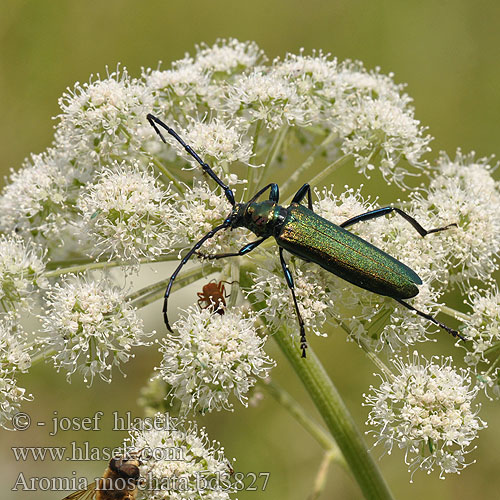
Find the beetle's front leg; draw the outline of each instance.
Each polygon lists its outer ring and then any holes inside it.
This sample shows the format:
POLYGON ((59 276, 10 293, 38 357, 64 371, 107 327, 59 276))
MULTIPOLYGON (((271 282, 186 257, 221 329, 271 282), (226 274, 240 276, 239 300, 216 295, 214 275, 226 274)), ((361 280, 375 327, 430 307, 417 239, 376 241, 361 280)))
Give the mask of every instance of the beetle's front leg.
POLYGON ((268 238, 266 237, 257 240, 249 243, 242 248, 237 252, 231 253, 211 254, 202 254, 197 252, 197 255, 203 258, 211 260, 234 256, 240 256, 244 255, 248 253, 254 249, 264 241, 268 238))
POLYGON ((295 289, 292 275, 284 259, 283 252, 283 248, 280 247, 279 250, 280 259, 282 267, 288 287, 291 291, 299 324, 300 330, 300 340, 301 344, 302 356, 304 359, 306 356, 307 342, 306 338, 304 321, 303 320, 298 307, 298 304, 295 293, 295 289))
POLYGON ((297 192, 292 200, 292 203, 295 203, 300 204, 303 199, 306 195, 307 193, 308 201, 308 206, 309 210, 313 211, 312 199, 311 188, 309 184, 305 183, 297 192))
POLYGON ((387 207, 379 208, 351 218, 340 224, 340 227, 344 228, 362 221, 368 220, 384 216, 394 211, 401 216, 413 226, 419 234, 423 237, 428 234, 438 232, 457 226, 456 222, 446 226, 429 230, 424 229, 414 218, 399 208, 389 206, 387 207))

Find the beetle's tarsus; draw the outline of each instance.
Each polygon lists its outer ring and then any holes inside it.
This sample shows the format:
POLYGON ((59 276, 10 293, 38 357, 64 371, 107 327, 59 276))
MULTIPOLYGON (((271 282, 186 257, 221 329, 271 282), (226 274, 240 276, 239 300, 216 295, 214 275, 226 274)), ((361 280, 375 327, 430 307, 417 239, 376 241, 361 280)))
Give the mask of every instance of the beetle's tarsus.
POLYGON ((456 223, 452 223, 443 227, 430 230, 427 231, 427 234, 434 233, 446 230, 452 227, 458 227, 458 224, 456 223))

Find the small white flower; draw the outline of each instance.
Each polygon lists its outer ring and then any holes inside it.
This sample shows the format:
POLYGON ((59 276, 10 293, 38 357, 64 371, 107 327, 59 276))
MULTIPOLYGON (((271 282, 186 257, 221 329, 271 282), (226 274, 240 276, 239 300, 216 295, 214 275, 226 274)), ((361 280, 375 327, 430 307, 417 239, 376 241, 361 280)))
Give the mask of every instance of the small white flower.
POLYGON ((4 235, 0 235, 0 306, 5 311, 18 308, 22 302, 28 299, 38 287, 46 287, 46 281, 43 277, 43 272, 45 269, 45 263, 43 259, 43 252, 39 247, 32 244, 25 243, 19 236, 15 235, 8 236, 4 235))
POLYGON ((229 399, 233 393, 243 405, 247 405, 247 393, 259 378, 266 378, 274 363, 264 352, 263 347, 266 339, 258 336, 255 326, 256 317, 250 316, 245 318, 239 309, 226 309, 224 315, 214 314, 208 309, 200 310, 192 306, 173 326, 178 335, 170 335, 162 341, 160 350, 163 354, 163 359, 158 376, 172 386, 171 395, 181 400, 186 410, 199 409, 204 412, 216 409, 231 409, 233 406, 229 399))
POLYGON ((360 61, 351 61, 347 60, 339 64, 338 70, 332 86, 336 91, 335 98, 347 98, 353 95, 368 97, 373 99, 382 98, 393 102, 403 108, 407 106, 412 100, 407 94, 403 93, 404 84, 396 84, 393 79, 393 72, 386 75, 380 73, 380 68, 375 68, 375 70, 368 71, 360 61))
POLYGON ((143 257, 156 257, 170 251, 176 239, 174 231, 170 224, 172 207, 169 202, 174 198, 168 189, 162 189, 152 173, 142 170, 137 162, 119 164, 115 162, 111 168, 104 169, 97 177, 95 183, 87 187, 76 204, 82 213, 83 221, 82 233, 92 240, 92 254, 98 256, 105 254, 109 259, 118 258, 124 261, 136 261, 143 257))
MULTIPOLYGON (((246 137, 248 128, 242 119, 234 120, 232 124, 228 119, 224 120, 216 118, 206 122, 191 120, 188 129, 184 132, 179 131, 183 138, 206 162, 210 162, 215 164, 213 168, 217 169, 217 163, 224 162, 230 163, 239 162, 248 165, 253 153, 252 150, 253 142, 251 137, 246 137)), ((199 169, 198 163, 194 163, 193 159, 189 157, 195 168, 199 169)))
POLYGON ((489 290, 481 291, 475 289, 470 292, 469 301, 471 312, 469 321, 465 322, 463 333, 470 342, 467 343, 467 352, 465 356, 465 360, 469 366, 474 366, 478 374, 478 383, 486 388, 491 387, 496 398, 500 397, 500 367, 491 364, 497 359, 497 350, 500 343, 500 293, 497 286, 489 290))
MULTIPOLYGON (((193 244, 199 240, 213 228, 222 223, 231 211, 231 207, 227 200, 222 194, 219 187, 211 188, 205 181, 194 183, 193 187, 187 187, 181 199, 176 201, 171 213, 171 226, 175 228, 176 237, 181 241, 181 246, 185 248, 191 248, 193 244)), ((220 232, 213 238, 207 240, 199 251, 203 254, 226 252, 240 249, 248 240, 248 230, 238 229, 233 231, 226 230, 220 232)), ((231 185, 238 181, 234 175, 231 180, 231 185)))
POLYGON ((20 373, 25 373, 31 365, 31 356, 27 341, 27 336, 23 330, 19 327, 14 327, 13 323, 8 319, 0 319, 0 427, 6 428, 10 428, 9 423, 14 414, 18 411, 22 401, 31 399, 31 396, 26 394, 25 389, 17 386, 17 375, 20 373))
POLYGON ((175 117, 186 117, 193 113, 197 114, 217 107, 219 97, 222 93, 221 89, 211 83, 209 73, 195 64, 191 58, 187 58, 172 63, 172 69, 166 70, 144 70, 142 77, 147 88, 155 100, 155 108, 163 115, 168 113, 175 117))
POLYGON ((131 305, 125 302, 121 290, 104 279, 97 281, 80 276, 70 276, 61 283, 54 286, 48 293, 45 314, 42 318, 44 336, 41 344, 56 352, 51 356, 57 370, 67 370, 68 381, 75 371, 81 372, 85 382, 91 384, 95 375, 99 375, 105 381, 111 381, 111 371, 134 356, 131 351, 133 347, 148 345, 146 338, 151 336, 143 331, 143 323, 131 305))
POLYGON ((231 38, 229 39, 218 39, 215 44, 211 47, 205 44, 201 44, 197 47, 197 53, 194 59, 195 65, 203 70, 208 70, 215 73, 223 73, 226 78, 228 74, 238 73, 255 66, 265 59, 264 53, 255 42, 248 41, 243 43, 236 39, 231 38))
POLYGON ((332 116, 332 110, 335 104, 335 100, 332 96, 331 88, 335 83, 338 73, 336 58, 330 59, 329 55, 325 55, 320 51, 317 55, 305 56, 302 49, 299 55, 287 54, 283 62, 277 59, 273 62, 273 73, 280 76, 294 85, 299 95, 304 99, 303 108, 305 112, 304 121, 319 124, 325 121, 332 116))
POLYGON ((303 124, 306 113, 306 107, 305 100, 300 97, 295 86, 288 80, 275 74, 271 71, 257 70, 250 74, 241 76, 228 90, 228 113, 240 113, 247 117, 250 122, 261 120, 269 130, 273 130, 285 125, 303 124))
POLYGON ((452 367, 452 358, 443 358, 433 357, 429 362, 415 352, 412 359, 396 358, 393 362, 396 371, 395 376, 383 381, 379 389, 371 388, 373 394, 365 395, 366 405, 372 406, 367 423, 375 428, 372 432, 377 438, 376 444, 381 444, 390 455, 394 445, 405 450, 405 461, 412 475, 418 468, 429 473, 438 468, 442 479, 446 473, 458 473, 468 465, 464 459, 464 455, 471 451, 470 446, 479 431, 487 426, 477 415, 479 407, 473 403, 479 388, 471 383, 470 371, 462 369, 458 370, 452 367))
POLYGON ((141 450, 141 486, 139 490, 139 500, 213 500, 229 500, 233 490, 230 479, 229 463, 219 442, 209 439, 204 428, 199 429, 195 423, 175 421, 160 414, 151 419, 152 425, 144 425, 142 430, 139 428, 130 432, 131 440, 130 444, 134 449, 141 450))
MULTIPOLYGON (((346 185, 339 196, 335 195, 333 184, 330 189, 324 188, 321 191, 315 188, 315 194, 317 199, 313 204, 314 212, 335 224, 339 225, 353 217, 370 211, 376 208, 374 203, 364 199, 361 193, 362 185, 356 190, 346 185)), ((366 225, 360 224, 359 227, 366 227, 366 225)))

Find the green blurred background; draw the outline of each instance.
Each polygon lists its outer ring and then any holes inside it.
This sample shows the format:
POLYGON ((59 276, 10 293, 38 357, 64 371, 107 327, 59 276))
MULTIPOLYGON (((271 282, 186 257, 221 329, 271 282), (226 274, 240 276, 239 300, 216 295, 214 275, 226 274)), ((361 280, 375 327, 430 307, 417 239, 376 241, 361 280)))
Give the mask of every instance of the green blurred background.
MULTIPOLYGON (((218 36, 255 40, 270 58, 301 49, 322 49, 342 59, 361 59, 368 68, 380 66, 383 72, 394 72, 396 81, 408 83, 407 91, 415 99, 416 115, 434 136, 432 158, 442 149, 453 155, 457 147, 486 156, 499 153, 500 112, 500 2, 463 0, 447 1, 346 0, 338 1, 239 1, 230 0, 169 2, 165 0, 138 1, 128 0, 2 0, 0 7, 0 108, 1 178, 12 168, 18 168, 29 153, 43 151, 52 141, 53 116, 58 114, 57 100, 66 87, 121 63, 137 76, 141 68, 178 59, 200 42, 213 43, 218 36)), ((33 428, 20 434, 1 431, 2 499, 61 499, 65 494, 10 491, 20 471, 27 477, 82 475, 92 477, 100 474, 106 463, 15 462, 10 446, 69 446, 70 441, 90 441, 92 446, 117 446, 124 434, 110 431, 113 411, 140 413, 136 401, 140 387, 144 384, 159 356, 152 350, 143 350, 126 367, 127 379, 117 374, 111 386, 97 382, 90 391, 75 381, 70 385, 48 365, 37 366, 21 381, 36 398, 25 407, 35 421, 50 421, 55 411, 61 416, 92 416, 97 409, 106 413, 99 433, 64 432, 51 438, 48 427, 33 428)), ((209 429, 210 437, 221 441, 229 457, 237 457, 235 470, 272 473, 267 491, 239 493, 238 498, 307 499, 322 457, 321 448, 273 401, 267 398, 256 408, 219 413, 199 420, 209 429)), ((495 403, 486 402, 480 415, 490 423, 490 428, 481 432, 477 450, 466 458, 479 461, 460 475, 441 481, 434 475, 416 474, 412 485, 398 450, 380 461, 381 468, 396 498, 415 499, 425 496, 439 499, 497 498, 500 436, 496 423, 499 415, 495 403)), ((362 430, 367 410, 361 407, 362 395, 375 380, 372 367, 356 347, 345 342, 344 337, 332 337, 321 344, 322 359, 362 430)), ((362 497, 351 477, 338 467, 332 466, 323 499, 358 499, 362 497)), ((316 416, 308 398, 284 362, 272 373, 316 416)), ((148 326, 163 331, 156 303, 145 311, 148 326)), ((451 352, 451 341, 427 345, 423 352, 451 352)), ((389 192, 380 184, 377 191, 383 201, 389 192)), ((187 301, 192 302, 197 286, 187 290, 187 301)), ((280 360, 279 352, 273 346, 271 355, 280 360)), ((374 449, 377 458, 382 450, 374 449)))

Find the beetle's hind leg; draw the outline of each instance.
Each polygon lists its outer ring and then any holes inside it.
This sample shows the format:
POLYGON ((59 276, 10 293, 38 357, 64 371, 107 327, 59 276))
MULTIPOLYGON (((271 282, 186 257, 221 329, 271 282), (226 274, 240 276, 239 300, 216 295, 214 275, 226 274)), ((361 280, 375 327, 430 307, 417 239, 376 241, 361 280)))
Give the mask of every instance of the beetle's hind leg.
POLYGON ((340 227, 345 228, 359 222, 384 216, 394 211, 401 216, 412 225, 419 234, 423 237, 429 234, 446 230, 452 227, 457 227, 457 223, 452 223, 442 227, 429 230, 424 229, 417 220, 399 208, 389 206, 387 207, 379 208, 351 218, 340 224, 340 227))
POLYGON ((282 267, 286 280, 288 286, 291 291, 299 324, 300 330, 300 340, 301 344, 302 356, 304 359, 306 356, 307 342, 306 338, 304 322, 299 310, 297 301, 295 293, 295 289, 292 275, 284 259, 283 250, 280 246, 279 252, 280 256, 280 260, 282 267))
POLYGON ((399 299, 394 299, 399 303, 408 309, 414 312, 420 316, 432 322, 449 333, 454 337, 457 337, 466 342, 466 340, 459 332, 449 327, 438 320, 432 316, 428 314, 418 310, 409 304, 399 299))

